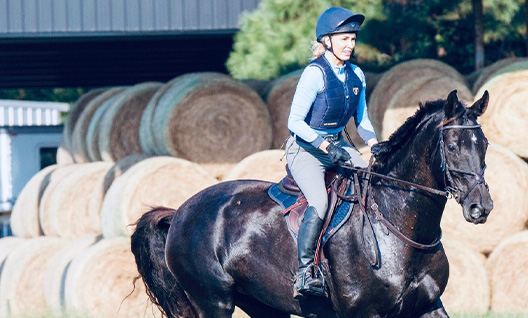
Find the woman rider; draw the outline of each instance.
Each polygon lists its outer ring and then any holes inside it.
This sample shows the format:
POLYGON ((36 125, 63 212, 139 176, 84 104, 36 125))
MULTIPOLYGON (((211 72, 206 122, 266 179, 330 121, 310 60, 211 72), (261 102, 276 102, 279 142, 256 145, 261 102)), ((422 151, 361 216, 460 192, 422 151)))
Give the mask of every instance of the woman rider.
POLYGON ((314 274, 313 264, 316 245, 328 204, 328 200, 324 178, 325 170, 342 162, 351 162, 356 166, 365 167, 366 163, 361 158, 358 152, 345 141, 341 133, 349 120, 353 117, 359 134, 364 141, 371 147, 378 142, 373 128, 368 117, 365 98, 365 78, 360 68, 348 61, 354 52, 356 36, 365 18, 363 14, 355 14, 348 10, 340 7, 330 7, 319 16, 316 27, 317 42, 313 44, 313 59, 303 72, 296 87, 288 120, 288 128, 291 134, 286 146, 286 158, 293 177, 308 201, 308 206, 298 233, 298 270, 295 277, 294 288, 294 297, 298 298, 305 294, 322 295, 320 291, 323 284, 320 276, 314 274))

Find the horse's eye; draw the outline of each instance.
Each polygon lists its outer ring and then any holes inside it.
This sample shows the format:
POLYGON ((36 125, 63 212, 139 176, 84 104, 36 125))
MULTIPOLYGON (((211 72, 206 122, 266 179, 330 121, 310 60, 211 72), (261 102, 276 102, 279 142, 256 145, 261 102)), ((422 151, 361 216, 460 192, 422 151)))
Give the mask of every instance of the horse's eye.
POLYGON ((452 143, 448 144, 447 143, 447 147, 448 151, 453 152, 455 152, 457 149, 456 145, 452 143))

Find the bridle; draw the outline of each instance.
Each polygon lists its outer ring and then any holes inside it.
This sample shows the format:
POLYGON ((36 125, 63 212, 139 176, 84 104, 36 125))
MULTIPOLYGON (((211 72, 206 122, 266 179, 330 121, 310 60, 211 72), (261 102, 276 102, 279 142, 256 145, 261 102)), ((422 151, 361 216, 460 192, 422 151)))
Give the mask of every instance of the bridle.
POLYGON ((444 172, 444 184, 446 188, 445 192, 449 193, 448 198, 453 197, 460 204, 464 201, 473 190, 480 184, 484 184, 487 188, 488 186, 484 178, 484 173, 487 167, 485 163, 482 170, 478 173, 450 167, 447 162, 445 152, 445 148, 443 134, 444 131, 450 129, 473 129, 480 128, 481 124, 477 124, 473 125, 458 125, 440 126, 439 148, 441 159, 441 167, 444 172), (453 172, 460 174, 473 176, 475 177, 475 181, 462 197, 460 195, 461 191, 456 186, 453 180, 453 172))
MULTIPOLYGON (((458 118, 457 117, 444 121, 437 127, 440 131, 439 144, 438 148, 440 152, 441 166, 444 176, 444 180, 445 190, 440 190, 382 174, 371 171, 373 159, 371 158, 368 168, 359 168, 346 164, 339 165, 346 169, 365 173, 368 177, 366 179, 364 188, 362 192, 359 206, 363 213, 366 213, 365 209, 366 207, 367 196, 370 191, 370 183, 371 176, 376 176, 380 178, 397 182, 431 193, 449 198, 455 198, 460 205, 474 189, 480 184, 484 183, 487 189, 487 184, 484 179, 485 165, 482 170, 478 173, 450 167, 447 162, 445 151, 443 132, 450 129, 473 129, 480 128, 481 124, 469 125, 445 125, 458 118), (452 177, 453 172, 466 175, 474 176, 476 181, 460 199, 460 190, 456 187, 452 177)), ((376 219, 380 222, 397 237, 410 246, 423 250, 431 250, 436 248, 441 242, 442 232, 431 244, 423 244, 415 241, 407 237, 383 216, 373 198, 369 195, 369 205, 374 212, 376 219)), ((345 200, 348 198, 340 196, 340 198, 345 200)))

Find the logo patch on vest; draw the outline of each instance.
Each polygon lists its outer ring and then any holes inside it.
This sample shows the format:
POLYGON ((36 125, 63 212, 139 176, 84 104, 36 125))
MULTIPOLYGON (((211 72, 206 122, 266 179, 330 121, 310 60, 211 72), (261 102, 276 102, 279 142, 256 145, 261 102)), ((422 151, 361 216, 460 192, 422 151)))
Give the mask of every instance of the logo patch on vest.
POLYGON ((359 91, 359 88, 358 87, 354 87, 353 90, 354 95, 357 95, 359 91))

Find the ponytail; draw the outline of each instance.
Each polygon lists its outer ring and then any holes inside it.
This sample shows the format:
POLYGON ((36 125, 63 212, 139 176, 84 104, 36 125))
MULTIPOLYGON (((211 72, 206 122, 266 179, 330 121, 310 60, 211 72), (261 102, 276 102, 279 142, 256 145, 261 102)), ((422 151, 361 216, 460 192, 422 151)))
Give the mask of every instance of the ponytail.
POLYGON ((327 37, 327 35, 326 35, 321 39, 321 42, 313 41, 311 42, 312 46, 311 48, 312 52, 312 56, 311 60, 314 60, 318 58, 323 55, 326 51, 327 50, 325 46, 321 43, 322 42, 325 41, 325 37, 327 37))

